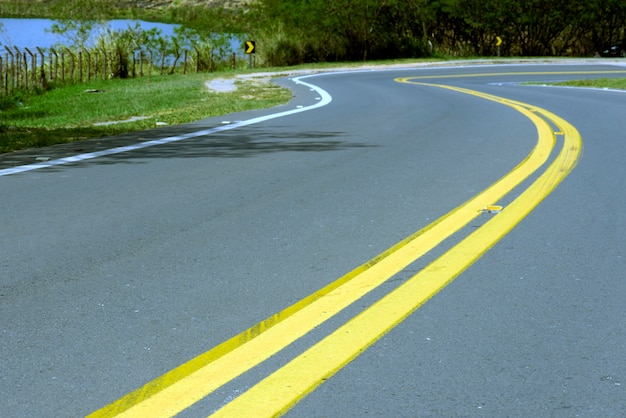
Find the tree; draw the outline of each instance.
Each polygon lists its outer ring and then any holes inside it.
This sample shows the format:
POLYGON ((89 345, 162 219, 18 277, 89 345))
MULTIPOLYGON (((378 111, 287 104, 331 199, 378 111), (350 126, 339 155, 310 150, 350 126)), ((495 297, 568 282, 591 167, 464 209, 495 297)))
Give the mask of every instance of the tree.
POLYGON ((55 23, 52 25, 51 32, 66 37, 74 47, 84 48, 95 29, 104 28, 104 24, 117 4, 116 0, 53 0, 50 7, 56 17, 58 16, 55 23))
POLYGON ((285 55, 280 60, 290 63, 315 60, 362 60, 419 56, 435 52, 433 46, 445 53, 459 55, 494 55, 496 51, 496 37, 500 36, 505 42, 501 49, 507 55, 585 55, 626 36, 626 1, 621 0, 333 0, 259 0, 254 10, 254 26, 247 26, 251 33, 262 33, 270 40, 277 27, 276 42, 271 42, 275 57, 285 55))

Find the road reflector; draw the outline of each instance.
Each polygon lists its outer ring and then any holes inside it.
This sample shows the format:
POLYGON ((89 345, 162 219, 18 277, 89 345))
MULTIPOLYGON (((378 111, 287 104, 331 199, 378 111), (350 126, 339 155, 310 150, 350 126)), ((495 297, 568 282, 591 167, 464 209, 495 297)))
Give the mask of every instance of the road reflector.
POLYGON ((482 209, 481 212, 486 213, 484 212, 491 213, 498 213, 502 211, 503 210, 503 206, 495 205, 489 205, 482 209))

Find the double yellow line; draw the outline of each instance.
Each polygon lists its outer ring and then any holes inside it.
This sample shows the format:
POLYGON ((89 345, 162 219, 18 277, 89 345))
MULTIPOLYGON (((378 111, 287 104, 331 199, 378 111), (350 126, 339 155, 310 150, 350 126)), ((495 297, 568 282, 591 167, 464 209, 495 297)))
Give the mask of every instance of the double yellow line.
POLYGON ((515 109, 530 119, 537 128, 538 142, 530 154, 508 174, 481 193, 421 230, 406 238, 378 256, 310 296, 97 411, 88 417, 172 417, 255 366, 261 363, 385 282, 480 215, 481 209, 497 202, 547 162, 559 136, 563 138, 561 151, 541 175, 503 210, 420 272, 284 366, 270 375, 216 412, 215 417, 277 416, 283 413, 404 319, 461 273, 516 225, 556 187, 576 165, 582 149, 581 137, 574 127, 559 117, 545 110, 526 104, 475 91, 442 85, 418 83, 409 78, 400 78, 398 82, 448 89, 497 102, 515 109))

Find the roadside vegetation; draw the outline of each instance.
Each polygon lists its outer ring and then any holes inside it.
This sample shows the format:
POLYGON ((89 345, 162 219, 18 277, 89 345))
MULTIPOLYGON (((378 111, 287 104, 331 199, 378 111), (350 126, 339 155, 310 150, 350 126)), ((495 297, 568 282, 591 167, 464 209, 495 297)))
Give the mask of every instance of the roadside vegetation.
MULTIPOLYGON (((333 61, 360 61, 395 58, 418 58, 428 56, 482 57, 491 56, 593 56, 607 46, 626 36, 626 3, 622 0, 569 0, 565 1, 543 0, 368 0, 259 0, 250 4, 249 9, 237 17, 237 26, 258 40, 262 60, 272 65, 333 61), (498 45, 497 38, 503 41, 498 45)), ((193 16, 203 16, 185 7, 186 21, 193 21, 193 16)))
POLYGON ((626 3, 622 0, 436 0, 251 0, 242 1, 204 0, 52 0, 46 1, 0 0, 0 15, 7 17, 45 17, 59 20, 61 26, 68 24, 80 26, 107 19, 128 17, 180 24, 200 32, 247 34, 258 42, 258 60, 260 65, 280 66, 315 62, 367 60, 398 58, 417 58, 435 55, 462 57, 491 56, 592 56, 618 40, 626 37, 626 3), (238 7, 220 7, 225 5, 238 5, 238 7), (499 37, 503 43, 497 45, 499 37))
MULTIPOLYGON (((237 90, 232 92, 218 92, 207 89, 207 82, 216 75, 209 77, 205 74, 169 75, 123 80, 98 81, 55 89, 43 94, 19 94, 8 106, 0 104, 0 153, 32 147, 39 147, 155 128, 160 125, 173 125, 191 122, 214 116, 236 112, 269 107, 287 103, 291 97, 290 91, 262 79, 253 77, 237 78, 237 90)), ((569 81, 554 84, 568 86, 622 89, 626 90, 626 78, 569 81)), ((311 67, 319 70, 336 67, 340 64, 328 65, 317 64, 311 67)), ((272 72, 293 71, 295 67, 285 68, 271 68, 272 72)), ((235 77, 236 73, 219 74, 220 77, 235 77)))
POLYGON ((273 84, 251 78, 236 81, 237 90, 233 92, 218 92, 209 90, 206 84, 210 77, 205 74, 169 75, 124 80, 120 79, 85 83, 54 89, 44 94, 25 93, 17 95, 8 105, 0 103, 0 153, 32 147, 39 147, 148 129, 163 125, 175 125, 240 111, 269 107, 288 102, 291 97, 290 91, 273 84))
MULTIPOLYGON (((0 97, 0 153, 152 128, 158 123, 179 124, 237 111, 273 106, 289 101, 290 92, 272 85, 241 81, 236 92, 218 93, 209 91, 204 84, 213 77, 233 77, 244 70, 231 71, 225 61, 225 34, 239 34, 256 41, 255 66, 263 70, 305 67, 318 69, 340 66, 370 64, 377 60, 410 62, 498 56, 594 56, 607 45, 626 36, 626 3, 622 0, 553 1, 549 0, 343 0, 253 0, 236 3, 242 6, 225 8, 220 0, 133 1, 117 0, 52 0, 48 1, 0 0, 0 17, 45 17, 55 20, 54 32, 66 36, 72 49, 83 50, 90 32, 108 19, 129 18, 182 24, 174 38, 166 39, 155 32, 142 33, 138 27, 108 33, 97 41, 97 48, 113 50, 116 61, 109 79, 73 84, 53 83, 42 88, 32 88, 0 97), (142 78, 128 77, 125 58, 150 47, 160 50, 176 50, 184 44, 198 52, 196 64, 201 72, 185 74, 150 75, 142 78), (218 51, 215 66, 213 51, 218 51)), ((626 80, 582 80, 578 85, 626 89, 626 80)))
POLYGON ((567 81, 554 84, 557 85, 564 86, 581 87, 596 88, 605 89, 609 89, 626 90, 626 79, 622 78, 608 79, 610 78, 604 78, 600 79, 591 79, 581 80, 567 81))

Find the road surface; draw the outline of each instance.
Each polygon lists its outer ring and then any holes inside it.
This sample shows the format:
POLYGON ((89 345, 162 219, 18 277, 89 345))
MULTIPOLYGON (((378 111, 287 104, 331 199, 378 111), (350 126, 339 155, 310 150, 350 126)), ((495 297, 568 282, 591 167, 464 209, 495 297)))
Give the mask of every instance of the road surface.
POLYGON ((0 156, 0 319, 0 417, 150 416, 270 416, 277 412, 289 417, 386 416, 471 416, 622 417, 626 408, 626 335, 625 316, 626 152, 624 148, 626 92, 563 88, 523 83, 626 75, 626 68, 617 61, 596 60, 590 63, 409 68, 318 74, 278 80, 294 90, 294 101, 278 108, 226 116, 140 134, 0 156))

